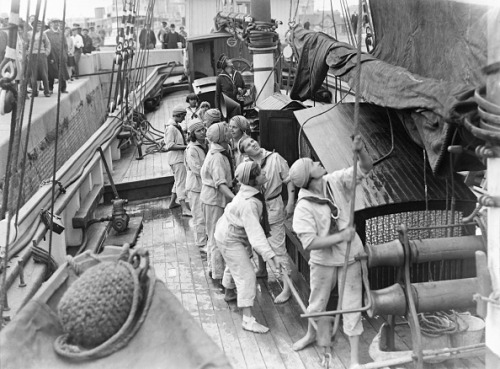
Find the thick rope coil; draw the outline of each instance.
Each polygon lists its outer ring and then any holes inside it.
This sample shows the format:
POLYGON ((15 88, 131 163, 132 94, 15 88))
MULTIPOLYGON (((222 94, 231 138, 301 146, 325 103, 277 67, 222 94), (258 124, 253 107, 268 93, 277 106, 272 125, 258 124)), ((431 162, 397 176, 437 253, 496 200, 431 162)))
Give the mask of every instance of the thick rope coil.
MULTIPOLYGON (((60 318, 65 333, 54 340, 54 349, 56 353, 66 358, 74 360, 93 360, 107 356, 126 346, 139 329, 146 318, 151 304, 154 290, 155 278, 154 272, 149 269, 149 256, 147 250, 135 250, 129 257, 129 262, 119 260, 115 262, 102 262, 86 270, 69 288, 59 303, 58 309, 60 318)), ((68 264, 72 269, 79 270, 79 265, 68 264)), ((121 257, 125 257, 128 250, 123 250, 121 257)), ((97 260, 97 255, 89 255, 97 260)))

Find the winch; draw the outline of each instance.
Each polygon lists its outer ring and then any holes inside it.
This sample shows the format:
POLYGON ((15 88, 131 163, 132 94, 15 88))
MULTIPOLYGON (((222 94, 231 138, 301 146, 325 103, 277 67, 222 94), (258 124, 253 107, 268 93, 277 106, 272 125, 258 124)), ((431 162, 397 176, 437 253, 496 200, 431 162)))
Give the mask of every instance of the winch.
POLYGON ((125 206, 129 201, 125 199, 112 199, 113 208, 111 218, 111 222, 112 226, 117 232, 121 232, 125 231, 128 227, 130 216, 126 213, 125 206))

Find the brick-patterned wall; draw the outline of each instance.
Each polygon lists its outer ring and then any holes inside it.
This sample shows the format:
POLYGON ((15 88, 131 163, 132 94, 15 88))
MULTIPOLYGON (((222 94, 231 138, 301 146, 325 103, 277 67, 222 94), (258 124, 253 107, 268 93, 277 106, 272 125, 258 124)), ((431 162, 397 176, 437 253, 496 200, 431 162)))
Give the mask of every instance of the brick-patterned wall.
MULTIPOLYGON (((58 170, 89 138, 103 123, 106 118, 106 110, 103 93, 100 84, 87 94, 86 94, 77 106, 66 117, 61 116, 59 131, 57 163, 58 170)), ((42 181, 52 177, 55 146, 55 128, 47 133, 43 139, 30 149, 27 156, 26 171, 25 178, 23 182, 23 204, 34 194, 37 192, 42 181)))

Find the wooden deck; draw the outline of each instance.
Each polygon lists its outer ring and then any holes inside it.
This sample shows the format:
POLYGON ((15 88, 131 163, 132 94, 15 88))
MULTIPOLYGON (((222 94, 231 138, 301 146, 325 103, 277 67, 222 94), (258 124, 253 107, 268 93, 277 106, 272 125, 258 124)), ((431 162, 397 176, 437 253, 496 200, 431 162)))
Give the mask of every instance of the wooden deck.
MULTIPOLYGON (((116 184, 120 184, 152 180, 172 176, 172 171, 166 160, 166 152, 157 152, 146 155, 147 146, 143 144, 142 148, 144 160, 136 160, 138 153, 137 147, 132 146, 122 151, 122 155, 121 159, 113 162, 113 179, 116 184)), ((167 122, 171 115, 170 113, 175 105, 180 104, 185 105, 185 97, 189 91, 178 91, 170 94, 162 100, 158 109, 151 113, 147 114, 147 118, 153 127, 163 135, 165 123, 167 122)), ((106 184, 110 184, 106 175, 106 184)))
MULTIPOLYGON (((131 216, 140 215, 144 216, 144 226, 136 247, 143 247, 149 250, 152 263, 158 277, 166 283, 168 287, 193 317, 226 354, 235 369, 245 368, 252 369, 260 368, 273 369, 306 369, 323 368, 320 364, 322 357, 319 347, 311 347, 299 352, 294 352, 291 347, 294 342, 304 335, 306 328, 306 321, 300 318, 300 308, 293 299, 282 305, 274 305, 273 298, 280 291, 280 287, 270 274, 269 281, 259 280, 254 310, 257 320, 270 327, 270 332, 262 335, 250 333, 241 329, 241 315, 235 303, 225 303, 221 289, 215 286, 207 275, 206 261, 195 244, 191 224, 192 220, 181 217, 179 209, 167 210, 169 197, 150 200, 131 202, 128 207, 128 211, 131 216)), ((369 319, 365 317, 363 322, 365 331, 361 339, 361 363, 371 362, 368 352, 368 348, 382 323, 383 318, 369 319)), ((336 339, 333 355, 333 368, 347 368, 349 364, 349 344, 346 336, 341 332, 336 339)), ((484 361, 475 360, 457 360, 428 366, 436 369, 467 368, 484 368, 484 361)), ((406 350, 411 342, 409 331, 400 325, 397 329, 397 345, 406 350)))

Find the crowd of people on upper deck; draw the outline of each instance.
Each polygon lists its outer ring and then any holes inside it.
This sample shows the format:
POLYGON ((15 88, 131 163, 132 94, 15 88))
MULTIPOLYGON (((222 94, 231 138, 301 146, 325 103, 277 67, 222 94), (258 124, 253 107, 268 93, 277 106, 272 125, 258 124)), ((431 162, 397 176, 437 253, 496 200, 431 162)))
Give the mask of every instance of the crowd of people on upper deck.
MULTIPOLYGON (((98 34, 93 27, 83 28, 78 24, 74 24, 72 28, 66 27, 63 31, 61 27, 62 23, 59 19, 49 19, 46 25, 43 21, 35 21, 35 16, 31 16, 27 22, 21 19, 18 26, 18 33, 16 50, 17 82, 23 77, 23 52, 28 57, 28 72, 27 76, 32 97, 38 96, 38 91, 43 90, 44 96, 50 97, 54 90, 54 83, 56 79, 60 85, 62 93, 67 93, 67 81, 79 77, 79 64, 81 54, 89 54, 100 49, 103 44, 104 36, 103 29, 98 34), (36 81, 35 85, 31 81, 36 81)), ((8 39, 8 32, 0 29, 0 63, 5 56, 8 39)), ((9 18, 1 18, 2 27, 7 27, 9 18)))
POLYGON ((167 22, 162 20, 162 27, 155 36, 155 32, 149 24, 146 24, 141 30, 139 34, 139 44, 141 49, 155 49, 158 42, 162 49, 173 49, 184 48, 186 45, 187 34, 184 26, 180 26, 178 33, 176 30, 176 25, 172 23, 169 27, 167 22))
MULTIPOLYGON (((287 303, 292 293, 290 282, 291 265, 286 246, 285 220, 293 215, 293 228, 305 250, 310 251, 310 293, 308 313, 325 311, 331 293, 337 282, 341 283, 345 278, 345 291, 342 309, 356 309, 362 306, 362 286, 361 263, 353 258, 362 248, 362 243, 354 228, 349 226, 350 188, 355 171, 353 167, 329 173, 319 163, 307 158, 298 159, 292 166, 277 152, 263 149, 250 133, 250 123, 240 110, 236 114, 225 109, 210 108, 209 102, 199 100, 197 94, 188 94, 184 105, 175 106, 165 127, 164 141, 167 160, 171 167, 175 181, 172 191, 169 208, 181 207, 181 215, 193 218, 196 244, 206 256, 209 276, 220 289, 228 303, 235 302, 242 313, 242 328, 255 333, 265 333, 270 329, 255 319, 252 309, 256 298, 257 278, 268 278, 268 266, 277 280, 281 280, 282 290, 274 299, 275 304, 287 303), (348 241, 352 243, 346 270, 342 269, 348 241)), ((218 65, 222 72, 218 75, 217 94, 221 99, 232 98, 243 90, 230 59, 220 58, 218 65)), ((359 363, 359 338, 363 331, 361 313, 344 314, 343 323, 344 333, 349 336, 351 348, 351 368, 359 363)), ((357 182, 361 182, 371 170, 372 163, 359 136, 353 139, 353 149, 358 153, 357 182)), ((306 335, 292 346, 298 351, 315 342, 317 333, 310 323, 306 335)))

